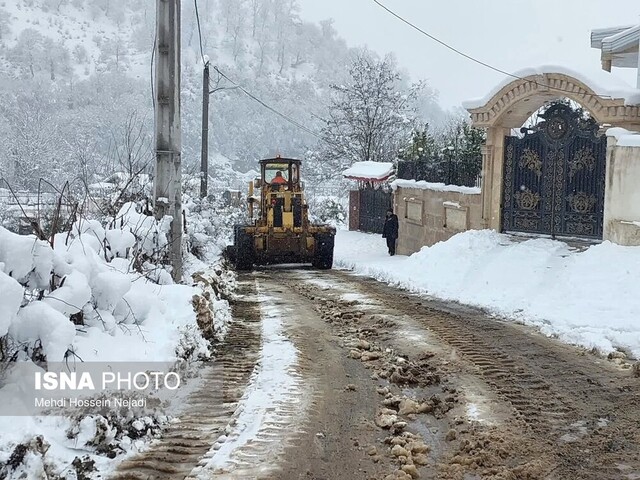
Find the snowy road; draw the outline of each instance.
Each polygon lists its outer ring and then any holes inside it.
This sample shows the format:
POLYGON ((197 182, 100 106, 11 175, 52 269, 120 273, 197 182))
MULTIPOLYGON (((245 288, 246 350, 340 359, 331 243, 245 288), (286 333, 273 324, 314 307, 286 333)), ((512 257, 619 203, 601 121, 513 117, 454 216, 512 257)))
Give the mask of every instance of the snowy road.
POLYGON ((240 276, 245 295, 235 307, 235 320, 219 356, 229 370, 222 388, 214 376, 189 402, 187 420, 177 424, 143 456, 125 461, 116 478, 345 479, 441 478, 446 479, 640 479, 639 380, 621 359, 608 360, 545 337, 527 327, 498 321, 469 308, 427 300, 350 273, 284 267, 261 270, 240 276), (224 388, 223 398, 214 389, 224 388))

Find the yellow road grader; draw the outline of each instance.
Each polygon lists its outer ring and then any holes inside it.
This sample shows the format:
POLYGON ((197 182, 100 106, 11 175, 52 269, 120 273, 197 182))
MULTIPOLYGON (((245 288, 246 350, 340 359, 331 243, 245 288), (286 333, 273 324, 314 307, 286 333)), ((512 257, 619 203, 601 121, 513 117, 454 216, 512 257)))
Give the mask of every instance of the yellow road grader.
POLYGON ((301 180, 301 161, 297 159, 282 158, 278 157, 259 161, 261 176, 249 184, 248 204, 250 223, 246 225, 234 225, 234 244, 228 247, 228 255, 237 270, 249 270, 255 265, 301 263, 310 263, 317 269, 331 269, 333 260, 335 228, 327 225, 310 223, 301 180))

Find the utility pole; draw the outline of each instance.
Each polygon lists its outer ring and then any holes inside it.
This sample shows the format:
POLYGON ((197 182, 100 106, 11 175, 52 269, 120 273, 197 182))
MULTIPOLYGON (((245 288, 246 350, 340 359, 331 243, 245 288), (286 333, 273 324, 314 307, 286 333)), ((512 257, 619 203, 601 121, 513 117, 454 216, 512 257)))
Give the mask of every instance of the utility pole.
POLYGON ((206 62, 204 66, 203 77, 203 95, 202 118, 202 130, 201 163, 200 196, 201 198, 205 198, 208 193, 208 147, 209 103, 209 85, 210 81, 209 66, 209 62, 206 62))
POLYGON ((172 275, 175 282, 182 281, 182 232, 183 226, 181 196, 181 132, 180 109, 180 48, 180 0, 156 0, 157 8, 156 26, 157 32, 155 79, 156 95, 155 124, 155 148, 156 160, 154 194, 154 213, 157 220, 168 215, 172 217, 169 239, 169 251, 171 264, 173 268, 172 275))

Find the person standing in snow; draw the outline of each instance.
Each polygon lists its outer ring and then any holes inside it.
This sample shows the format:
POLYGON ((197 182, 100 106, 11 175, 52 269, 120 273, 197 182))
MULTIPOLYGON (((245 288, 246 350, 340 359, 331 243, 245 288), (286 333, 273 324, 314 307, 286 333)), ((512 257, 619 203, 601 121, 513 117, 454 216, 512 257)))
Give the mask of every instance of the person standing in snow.
POLYGON ((396 246, 396 242, 398 237, 399 226, 397 214, 396 216, 391 208, 386 211, 386 217, 383 228, 382 237, 386 239, 387 244, 388 248, 388 252, 391 256, 395 255, 396 246))

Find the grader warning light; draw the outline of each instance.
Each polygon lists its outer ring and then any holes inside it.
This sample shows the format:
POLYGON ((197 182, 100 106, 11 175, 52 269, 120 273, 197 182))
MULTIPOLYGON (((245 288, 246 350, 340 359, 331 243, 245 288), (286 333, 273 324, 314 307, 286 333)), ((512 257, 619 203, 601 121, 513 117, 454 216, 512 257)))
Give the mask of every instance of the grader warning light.
POLYGON ((255 265, 301 263, 310 263, 315 267, 321 269, 331 269, 333 261, 333 255, 335 228, 322 224, 310 224, 308 216, 308 207, 305 201, 302 183, 300 179, 301 160, 278 157, 260 161, 261 177, 249 185, 249 215, 252 223, 245 225, 235 225, 234 230, 234 244, 228 247, 228 255, 238 270, 249 270, 255 265), (254 208, 257 204, 259 212, 254 220, 254 208), (259 189, 259 200, 254 196, 259 189))

